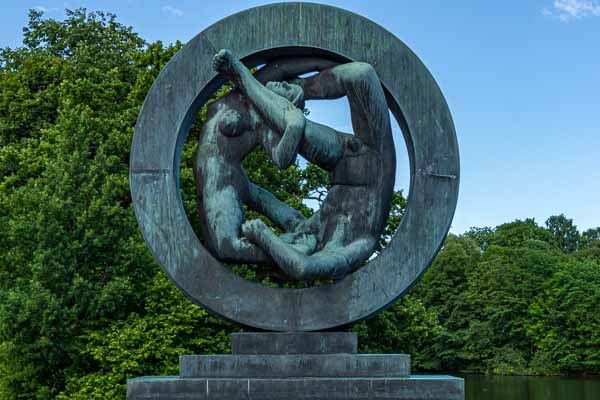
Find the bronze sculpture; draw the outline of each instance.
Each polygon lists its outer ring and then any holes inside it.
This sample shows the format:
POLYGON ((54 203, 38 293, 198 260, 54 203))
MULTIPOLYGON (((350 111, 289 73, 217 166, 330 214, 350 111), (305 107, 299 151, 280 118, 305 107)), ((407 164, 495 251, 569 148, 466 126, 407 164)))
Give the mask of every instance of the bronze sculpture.
POLYGON ((420 277, 444 242, 457 202, 459 179, 458 148, 450 111, 434 79, 414 53, 393 34, 364 17, 333 7, 309 3, 280 3, 250 9, 225 18, 198 34, 168 63, 151 88, 141 110, 133 140, 130 173, 133 200, 142 233, 161 268, 178 287, 195 302, 216 315, 263 332, 233 334, 231 355, 182 355, 178 377, 144 377, 128 380, 128 398, 278 399, 464 399, 463 379, 445 376, 410 376, 410 357, 405 354, 371 355, 357 353, 357 336, 350 332, 331 332, 373 316, 399 299, 420 277), (269 193, 248 182, 240 163, 244 156, 256 146, 262 146, 278 166, 285 167, 299 154, 330 171, 333 184, 321 209, 307 220, 269 193), (199 109, 226 80, 224 75, 235 81, 238 90, 214 103, 209 113, 196 159, 197 188, 203 214, 204 246, 186 217, 179 186, 179 167, 183 145, 199 109), (410 193, 405 215, 388 245, 359 269, 387 216, 395 171, 395 151, 389 132, 388 108, 402 129, 411 168, 410 193), (256 262, 275 262, 294 279, 341 278, 321 285, 302 288, 277 288, 260 285, 234 274, 219 261, 244 259, 256 262), (347 135, 312 123, 301 113, 303 98, 332 98, 349 94, 355 135, 347 135), (284 230, 279 237, 257 221, 242 222, 242 206, 252 206, 284 230), (249 68, 261 66, 253 77, 231 53, 218 51, 229 47, 249 68), (348 247, 362 239, 368 243, 356 250, 348 247), (297 77, 316 70, 316 75, 304 80, 297 77))
POLYGON ((266 263, 272 259, 291 279, 306 280, 343 277, 366 260, 372 254, 389 210, 394 179, 393 175, 382 173, 383 154, 386 148, 394 148, 385 96, 375 70, 368 63, 352 62, 326 69, 308 78, 296 78, 292 82, 269 82, 264 86, 254 78, 247 68, 227 50, 221 50, 214 58, 214 69, 233 80, 240 91, 212 105, 198 148, 195 168, 205 238, 214 255, 225 261, 266 263), (242 158, 260 143, 279 168, 287 168, 300 152, 307 160, 330 172, 332 186, 320 210, 308 219, 263 189, 249 182, 241 167, 242 158), (305 99, 332 99, 348 96, 355 135, 340 132, 307 119, 302 112, 305 99), (268 217, 286 233, 279 237, 259 219, 248 221, 242 225, 244 204, 268 217))
MULTIPOLYGON (((132 197, 141 230, 158 263, 178 287, 195 302, 221 317, 255 328, 279 331, 312 331, 345 326, 372 316, 402 296, 422 274, 439 249, 450 226, 458 195, 459 177, 458 147, 451 115, 441 92, 430 73, 412 51, 392 34, 367 19, 334 7, 305 3, 282 3, 251 9, 231 16, 206 29, 189 42, 168 64, 152 86, 142 108, 133 140, 130 169, 132 197), (315 70, 321 77, 338 65, 370 64, 377 74, 389 110, 401 128, 409 156, 411 172, 408 205, 400 225, 387 246, 363 265, 331 283, 299 289, 266 287, 244 279, 220 263, 219 254, 200 240, 191 227, 183 206, 179 185, 179 168, 183 145, 199 110, 227 79, 213 68, 214 55, 222 48, 230 48, 249 68, 261 66, 255 75, 259 82, 285 81, 302 86, 308 81, 295 81, 296 77, 315 70)), ((249 115, 244 110, 251 110, 266 127, 253 131, 253 135, 236 135, 235 129, 228 132, 231 137, 217 132, 213 136, 223 148, 214 150, 213 156, 236 147, 225 145, 249 139, 259 146, 259 131, 276 139, 270 149, 276 148, 285 129, 275 126, 264 117, 246 94, 236 92, 239 116, 249 115)), ((340 167, 347 162, 359 161, 361 157, 343 158, 335 168, 334 180, 343 183, 361 176, 335 176, 342 171, 354 173, 369 170, 371 176, 385 182, 393 181, 395 171, 394 146, 382 146, 380 169, 340 167)), ((335 200, 332 196, 327 202, 333 207, 350 204, 367 204, 352 210, 378 210, 385 219, 385 207, 373 207, 364 199, 335 200)), ((233 237, 243 240, 242 221, 238 217, 233 237)), ((245 239, 246 244, 263 253, 265 263, 273 260, 260 247, 245 239)), ((301 139, 297 152, 308 157, 306 140, 301 139)), ((225 131, 237 125, 226 118, 221 126, 225 131)), ((301 103, 298 90, 286 100, 301 103)), ((324 248, 331 237, 315 237, 324 248)), ((337 272, 329 268, 323 276, 338 277, 337 272)), ((334 210, 331 215, 338 217, 347 210, 334 210)), ((393 190, 391 186, 381 188, 381 193, 393 190)), ((361 130, 356 130, 356 136, 362 143, 361 130)), ((338 138, 335 133, 318 138, 338 138)), ((348 192, 364 190, 359 185, 348 192)), ((297 229, 291 222, 289 230, 293 232, 297 229)), ((227 187, 222 182, 212 187, 227 187)), ((335 222, 329 226, 343 227, 335 222)), ((306 94, 313 89, 304 87, 306 94)))

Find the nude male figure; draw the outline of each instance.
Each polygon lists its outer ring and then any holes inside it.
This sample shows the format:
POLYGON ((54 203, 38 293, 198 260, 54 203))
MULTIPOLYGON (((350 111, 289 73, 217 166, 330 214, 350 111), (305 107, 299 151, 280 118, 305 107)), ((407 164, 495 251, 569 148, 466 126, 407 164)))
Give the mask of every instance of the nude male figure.
MULTIPOLYGON (((390 206, 394 179, 395 161, 389 116, 384 93, 375 71, 369 64, 361 63, 342 64, 305 79, 296 79, 293 85, 270 83, 265 87, 254 78, 248 69, 227 50, 221 50, 215 57, 215 69, 232 79, 268 127, 258 133, 272 138, 281 135, 275 146, 277 150, 273 152, 273 159, 279 166, 292 161, 298 153, 330 172, 332 185, 320 210, 307 220, 297 214, 289 214, 287 218, 294 221, 286 227, 286 234, 278 236, 260 220, 248 221, 242 225, 243 236, 263 250, 290 278, 301 280, 341 278, 368 259, 374 250, 385 223, 390 206), (348 96, 355 135, 346 134, 309 120, 290 99, 298 86, 302 88, 305 99, 330 99, 348 96)), ((286 208, 278 208, 279 218, 287 213, 286 208)), ((265 210, 266 216, 273 211, 265 210)))

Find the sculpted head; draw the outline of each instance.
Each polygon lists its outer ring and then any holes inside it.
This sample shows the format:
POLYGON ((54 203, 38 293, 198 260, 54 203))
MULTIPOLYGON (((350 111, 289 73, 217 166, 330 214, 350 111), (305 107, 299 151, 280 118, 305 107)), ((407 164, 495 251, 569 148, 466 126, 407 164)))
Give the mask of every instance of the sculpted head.
POLYGON ((287 99, 295 105, 298 109, 304 109, 305 104, 304 95, 304 91, 299 85, 293 84, 286 82, 270 81, 265 85, 268 89, 277 94, 287 99))

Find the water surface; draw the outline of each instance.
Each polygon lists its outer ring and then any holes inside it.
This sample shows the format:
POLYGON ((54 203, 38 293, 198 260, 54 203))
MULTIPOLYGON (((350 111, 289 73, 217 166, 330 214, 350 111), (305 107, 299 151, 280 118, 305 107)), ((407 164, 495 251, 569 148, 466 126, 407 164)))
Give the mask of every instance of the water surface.
POLYGON ((458 374, 465 379, 465 400, 600 400, 600 377, 587 378, 583 377, 540 377, 506 376, 464 375, 458 374))

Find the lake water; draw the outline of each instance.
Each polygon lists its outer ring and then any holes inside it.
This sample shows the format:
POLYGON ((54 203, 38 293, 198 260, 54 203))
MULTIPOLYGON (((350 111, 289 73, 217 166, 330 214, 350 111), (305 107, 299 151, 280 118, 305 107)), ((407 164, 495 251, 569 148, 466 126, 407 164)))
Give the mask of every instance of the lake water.
POLYGON ((590 378, 550 377, 497 376, 473 375, 459 375, 465 379, 465 400, 600 400, 600 377, 590 378))

